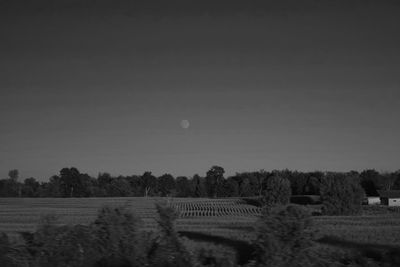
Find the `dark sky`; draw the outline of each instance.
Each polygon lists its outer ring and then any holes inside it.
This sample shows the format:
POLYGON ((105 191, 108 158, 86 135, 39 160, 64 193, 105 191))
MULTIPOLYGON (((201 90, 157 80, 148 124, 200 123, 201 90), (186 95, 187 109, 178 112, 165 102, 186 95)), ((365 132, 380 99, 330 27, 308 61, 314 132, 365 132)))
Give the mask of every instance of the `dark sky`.
POLYGON ((224 167, 228 175, 239 171, 290 168, 304 171, 321 170, 344 171, 371 168, 390 171, 400 169, 400 4, 396 1, 327 1, 277 1, 126 1, 22 0, 0 1, 0 177, 6 177, 8 170, 18 168, 23 179, 32 176, 45 181, 62 168, 74 166, 92 175, 107 171, 114 175, 140 174, 148 170, 157 175, 165 173, 191 176, 196 173, 202 175, 214 164, 224 167), (189 129, 183 129, 179 124, 185 118, 191 123, 189 129))

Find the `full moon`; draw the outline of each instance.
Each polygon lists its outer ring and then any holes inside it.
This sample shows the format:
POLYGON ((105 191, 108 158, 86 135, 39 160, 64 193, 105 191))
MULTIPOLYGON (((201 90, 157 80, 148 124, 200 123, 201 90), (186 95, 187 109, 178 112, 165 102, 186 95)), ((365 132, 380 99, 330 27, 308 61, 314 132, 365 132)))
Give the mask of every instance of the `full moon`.
POLYGON ((183 129, 185 129, 189 128, 190 124, 188 120, 181 120, 180 124, 183 129))

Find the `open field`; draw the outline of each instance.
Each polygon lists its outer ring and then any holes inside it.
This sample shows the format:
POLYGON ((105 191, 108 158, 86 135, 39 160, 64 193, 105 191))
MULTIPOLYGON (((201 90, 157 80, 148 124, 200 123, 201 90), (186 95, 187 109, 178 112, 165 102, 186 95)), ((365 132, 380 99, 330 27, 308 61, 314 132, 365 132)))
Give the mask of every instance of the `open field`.
MULTIPOLYGON (((167 202, 179 212, 180 216, 176 223, 177 230, 203 233, 243 240, 249 240, 254 237, 251 230, 258 217, 260 211, 257 207, 249 205, 237 198, 221 199, 191 198, 140 198, 130 197, 126 198, 0 198, 0 232, 13 233, 20 231, 34 231, 42 215, 49 214, 56 215, 60 224, 87 224, 95 219, 98 209, 105 205, 112 206, 125 206, 140 217, 143 221, 143 230, 155 230, 157 226, 157 215, 155 207, 156 202, 167 202)), ((314 216, 314 228, 317 234, 322 237, 326 235, 338 237, 350 241, 370 243, 385 245, 400 245, 400 212, 389 212, 383 207, 380 212, 373 214, 367 210, 366 215, 354 216, 314 216)))
POLYGON ((72 198, 68 199, 62 198, 0 198, 0 231, 6 232, 23 231, 34 231, 41 217, 48 214, 57 216, 59 224, 86 224, 94 220, 96 217, 98 209, 105 205, 112 206, 126 206, 141 217, 145 223, 154 219, 156 212, 153 199, 129 198, 72 198))
POLYGON ((244 239, 248 239, 247 228, 255 222, 259 213, 259 208, 246 204, 238 199, 224 199, 188 198, 180 199, 128 197, 126 198, 0 198, 0 232, 13 233, 20 231, 34 231, 42 215, 50 214, 57 216, 59 224, 88 224, 96 218, 97 212, 103 205, 114 206, 124 206, 140 217, 143 222, 142 226, 144 230, 155 230, 157 226, 157 213, 155 207, 156 202, 167 202, 179 212, 180 216, 176 223, 177 231, 190 231, 205 232, 225 236, 235 235, 244 239))
POLYGON ((384 245, 395 245, 400 246, 400 216, 396 213, 395 215, 377 216, 321 216, 314 219, 315 228, 321 236, 329 235, 350 241, 353 241, 363 243, 370 243, 384 245))

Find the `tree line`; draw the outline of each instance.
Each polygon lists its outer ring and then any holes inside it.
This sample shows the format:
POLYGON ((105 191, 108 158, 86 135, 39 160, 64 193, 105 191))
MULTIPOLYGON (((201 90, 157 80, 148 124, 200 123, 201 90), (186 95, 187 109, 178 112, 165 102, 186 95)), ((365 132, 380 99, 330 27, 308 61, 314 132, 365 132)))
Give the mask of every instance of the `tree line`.
POLYGON ((290 192, 285 195, 320 195, 328 176, 343 177, 349 177, 359 184, 367 196, 378 196, 377 190, 400 189, 400 171, 384 173, 371 169, 360 172, 355 171, 345 172, 323 172, 319 171, 309 172, 303 172, 287 170, 259 171, 238 173, 228 177, 224 177, 225 171, 221 166, 212 166, 203 177, 197 174, 192 177, 181 176, 175 177, 168 173, 157 177, 147 170, 142 175, 118 176, 113 176, 108 173, 99 173, 97 177, 93 177, 85 173, 81 173, 77 168, 73 167, 60 169, 59 174, 51 176, 48 182, 40 182, 32 177, 21 180, 18 170, 10 170, 6 179, 0 179, 0 197, 125 197, 132 196, 136 197, 143 196, 198 197, 210 197, 214 198, 229 197, 257 197, 269 195, 279 195, 279 191, 289 187, 290 192), (284 187, 286 182, 289 186, 284 187))

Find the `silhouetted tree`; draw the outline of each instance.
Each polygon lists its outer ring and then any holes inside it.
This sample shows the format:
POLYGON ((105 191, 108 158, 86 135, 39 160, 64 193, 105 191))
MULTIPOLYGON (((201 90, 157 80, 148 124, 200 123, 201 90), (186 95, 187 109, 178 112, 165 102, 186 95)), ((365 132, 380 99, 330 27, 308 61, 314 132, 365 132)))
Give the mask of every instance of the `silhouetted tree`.
POLYGON ((9 189, 10 190, 12 195, 15 196, 21 197, 22 193, 22 187, 20 183, 18 181, 19 176, 19 172, 17 169, 13 169, 8 172, 9 180, 10 178, 10 183, 8 183, 9 189))
POLYGON ((3 197, 17 197, 18 195, 18 190, 17 183, 10 179, 2 179, 4 180, 0 180, 0 195, 3 197))
POLYGON ((97 177, 97 184, 98 190, 97 188, 96 196, 103 197, 105 197, 109 195, 109 192, 108 192, 112 179, 113 179, 109 173, 105 172, 103 173, 99 173, 97 177))
POLYGON ((254 192, 253 192, 251 187, 249 178, 244 178, 241 183, 239 189, 239 193, 241 197, 245 197, 254 196, 254 192))
POLYGON ((367 196, 378 196, 378 194, 377 190, 380 190, 379 185, 380 173, 373 169, 367 169, 369 170, 365 170, 360 173, 361 182, 360 182, 367 196))
POLYGON ((262 170, 254 172, 250 172, 236 173, 236 175, 232 177, 238 184, 238 185, 240 189, 240 195, 243 196, 261 196, 263 188, 264 188, 266 179, 269 175, 270 174, 266 172, 263 170, 262 170))
POLYGON ((132 196, 143 196, 143 194, 141 188, 141 176, 137 175, 130 175, 132 176, 127 176, 126 179, 129 183, 130 184, 131 192, 132 196))
POLYGON ((267 179, 270 175, 270 173, 269 173, 264 170, 261 170, 257 172, 253 172, 252 178, 250 179, 250 183, 253 191, 255 195, 260 196, 261 196, 266 183, 267 179))
POLYGON ((143 195, 147 197, 149 195, 153 194, 157 184, 157 180, 155 176, 152 175, 152 173, 147 171, 141 176, 140 183, 143 194, 143 195))
POLYGON ((396 173, 392 173, 386 172, 382 174, 381 175, 379 184, 379 188, 382 190, 392 190, 397 178, 397 177, 396 173))
POLYGON ((17 182, 17 181, 19 177, 19 171, 17 169, 12 169, 14 170, 10 170, 8 173, 9 178, 14 181, 17 182))
POLYGON ((107 196, 116 197, 123 197, 130 196, 131 194, 130 185, 128 181, 122 176, 118 176, 120 177, 113 178, 107 187, 107 196))
POLYGON ((103 188, 104 188, 111 182, 112 178, 110 174, 105 172, 106 173, 99 173, 97 178, 99 186, 103 188))
POLYGON ((215 197, 219 196, 217 194, 219 189, 218 188, 222 186, 224 181, 224 177, 223 176, 225 172, 223 168, 219 166, 212 166, 210 170, 207 172, 206 177, 206 185, 207 195, 210 197, 215 197))
POLYGON ((310 231, 312 223, 310 214, 305 208, 295 205, 288 205, 286 206, 280 206, 270 209, 266 209, 259 220, 256 227, 257 238, 254 245, 256 249, 255 253, 257 264, 256 266, 305 266, 311 266, 307 253, 307 249, 313 245, 312 238, 310 231))
POLYGON ((157 185, 157 190, 162 197, 168 196, 172 195, 175 191, 175 181, 174 177, 170 174, 164 174, 158 178, 157 185))
POLYGON ((324 173, 319 171, 315 171, 315 172, 308 173, 308 179, 305 187, 302 194, 311 195, 319 195, 320 193, 320 189, 319 187, 322 179, 324 175, 324 173))
POLYGON ((285 177, 290 181, 292 194, 295 195, 300 195, 307 194, 305 193, 309 177, 305 173, 301 173, 296 171, 293 172, 286 170, 286 175, 285 177))
POLYGON ((24 180, 24 183, 22 189, 22 195, 25 197, 35 197, 39 196, 39 192, 40 184, 36 179, 31 177, 24 180))
POLYGON ((264 190, 263 191, 262 201, 264 205, 268 205, 269 206, 279 204, 288 204, 290 199, 291 193, 291 189, 289 180, 287 178, 283 178, 279 176, 274 175, 274 176, 268 178, 266 182, 266 186, 264 190))
POLYGON ((232 178, 227 178, 229 179, 223 180, 222 186, 221 184, 217 189, 217 195, 220 197, 235 197, 239 196, 239 186, 237 182, 232 178))
POLYGON ((104 207, 99 211, 98 215, 91 228, 93 229, 95 240, 94 244, 97 249, 96 257, 101 257, 100 263, 94 266, 148 266, 147 261, 147 251, 149 246, 148 242, 139 231, 139 227, 142 223, 140 218, 125 208, 119 207, 116 208, 104 207))
POLYGON ((175 220, 177 219, 178 215, 174 209, 168 206, 160 204, 156 204, 156 208, 160 219, 157 220, 160 231, 160 235, 156 242, 157 245, 154 250, 150 256, 151 260, 151 266, 162 267, 174 266, 179 267, 190 267, 195 266, 194 262, 192 259, 191 255, 187 250, 175 229, 175 220))
POLYGON ((324 177, 321 182, 321 199, 323 206, 323 212, 328 215, 349 215, 359 213, 361 209, 361 206, 364 195, 365 194, 363 188, 361 187, 359 177, 351 174, 340 173, 336 173, 330 172, 324 177))
POLYGON ((61 178, 57 175, 52 175, 54 176, 50 177, 49 182, 42 185, 40 196, 43 197, 63 197, 61 186, 61 178))
POLYGON ((179 176, 176 180, 176 196, 179 197, 188 197, 190 196, 192 192, 191 191, 190 183, 187 177, 183 176, 179 176))
POLYGON ((400 170, 397 171, 392 174, 396 177, 396 178, 393 185, 393 189, 396 190, 400 190, 400 170))
POLYGON ((207 196, 207 193, 204 178, 201 177, 197 174, 195 174, 192 179, 191 181, 192 195, 194 197, 203 197, 207 196))
POLYGON ((60 186, 61 192, 63 197, 72 197, 77 196, 79 189, 81 185, 80 177, 80 173, 78 169, 72 167, 70 168, 64 168, 60 170, 60 186))

